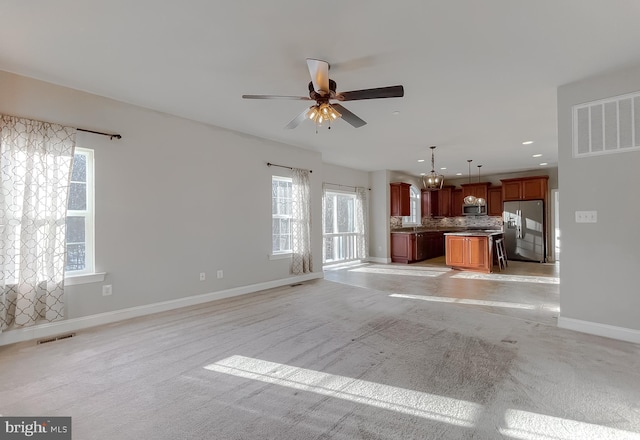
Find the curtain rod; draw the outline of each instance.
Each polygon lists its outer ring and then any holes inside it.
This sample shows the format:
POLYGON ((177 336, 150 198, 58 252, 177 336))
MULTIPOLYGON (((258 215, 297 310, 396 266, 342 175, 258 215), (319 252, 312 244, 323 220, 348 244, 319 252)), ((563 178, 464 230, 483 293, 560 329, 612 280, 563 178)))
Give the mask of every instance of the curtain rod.
MULTIPOLYGON (((111 140, 116 139, 120 139, 123 137, 119 134, 116 134, 100 132, 87 129, 80 128, 74 127, 77 131, 82 131, 105 136, 109 136, 111 140)), ((18 118, 23 119, 34 120, 34 119, 27 117, 17 116, 5 114, 6 116, 18 118)), ((52 122, 44 121, 38 121, 41 122, 50 123, 52 122)), ((57 124, 60 125, 64 125, 62 124, 57 124)))
POLYGON ((106 136, 110 137, 111 140, 116 139, 120 139, 123 137, 119 134, 114 134, 101 132, 85 129, 80 128, 76 128, 77 131, 79 131, 91 133, 99 135, 106 136))
MULTIPOLYGON (((332 185, 340 187, 353 188, 354 190, 360 188, 365 188, 363 187, 359 187, 347 185, 340 184, 327 182, 323 182, 323 184, 328 185, 332 185)), ((371 188, 366 188, 369 190, 371 190, 371 188)))
MULTIPOLYGON (((288 169, 292 170, 295 168, 288 166, 280 165, 268 162, 267 165, 269 167, 274 166, 288 169)), ((312 170, 307 170, 311 173, 312 173, 312 170)))

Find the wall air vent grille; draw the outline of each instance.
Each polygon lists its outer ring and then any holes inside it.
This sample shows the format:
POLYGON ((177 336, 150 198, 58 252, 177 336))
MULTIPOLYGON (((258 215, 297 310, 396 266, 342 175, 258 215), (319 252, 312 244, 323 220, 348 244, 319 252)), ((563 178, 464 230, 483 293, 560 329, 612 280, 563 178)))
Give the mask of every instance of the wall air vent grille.
POLYGON ((71 333, 67 334, 56 336, 50 338, 38 340, 37 343, 38 345, 42 344, 70 338, 76 335, 74 334, 76 333, 71 333))
POLYGON ((577 105, 573 106, 573 157, 583 157, 640 150, 640 92, 633 93, 577 105))

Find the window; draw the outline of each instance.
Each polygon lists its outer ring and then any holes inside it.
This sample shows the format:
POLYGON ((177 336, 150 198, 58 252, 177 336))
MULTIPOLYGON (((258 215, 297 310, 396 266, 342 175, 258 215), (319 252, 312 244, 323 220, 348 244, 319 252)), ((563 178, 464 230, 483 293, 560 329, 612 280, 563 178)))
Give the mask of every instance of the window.
POLYGON ((94 194, 94 179, 93 150, 81 148, 75 148, 74 157, 70 182, 66 222, 66 249, 67 253, 65 270, 67 275, 79 275, 93 273, 94 269, 94 208, 93 204, 94 194))
POLYGON ((420 203, 420 192, 417 187, 411 184, 410 191, 410 216, 404 216, 402 219, 402 225, 419 225, 422 223, 420 203))
POLYGON ((272 254, 286 254, 291 253, 292 248, 291 235, 292 204, 292 178, 277 176, 272 176, 272 254))
POLYGON ((353 193, 348 193, 328 191, 325 194, 324 206, 323 257, 323 263, 333 263, 352 260, 356 259, 357 249, 357 241, 362 235, 358 233, 356 223, 356 195, 353 193))

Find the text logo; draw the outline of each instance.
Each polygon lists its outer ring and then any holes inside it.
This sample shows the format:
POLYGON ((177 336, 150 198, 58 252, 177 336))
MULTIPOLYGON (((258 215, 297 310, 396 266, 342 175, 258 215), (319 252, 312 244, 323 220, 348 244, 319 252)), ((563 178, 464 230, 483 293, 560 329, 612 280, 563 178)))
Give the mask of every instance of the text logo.
POLYGON ((14 440, 23 439, 46 440, 71 440, 71 417, 32 417, 0 417, 0 440, 14 440))

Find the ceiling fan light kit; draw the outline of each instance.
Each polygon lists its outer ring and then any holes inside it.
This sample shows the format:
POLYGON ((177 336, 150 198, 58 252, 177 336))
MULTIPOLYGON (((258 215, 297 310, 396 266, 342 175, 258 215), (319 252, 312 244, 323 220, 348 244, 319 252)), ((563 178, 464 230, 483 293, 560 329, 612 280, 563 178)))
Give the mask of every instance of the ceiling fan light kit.
POLYGON ((245 99, 287 99, 316 101, 316 105, 306 109, 284 127, 288 129, 292 129, 298 126, 304 119, 311 119, 316 124, 316 133, 318 127, 340 118, 356 128, 366 125, 366 122, 338 103, 332 103, 331 100, 342 102, 356 100, 404 97, 404 90, 402 85, 342 92, 336 92, 336 82, 328 77, 329 63, 325 61, 310 58, 306 60, 311 79, 309 86, 309 97, 269 95, 241 95, 245 99))

